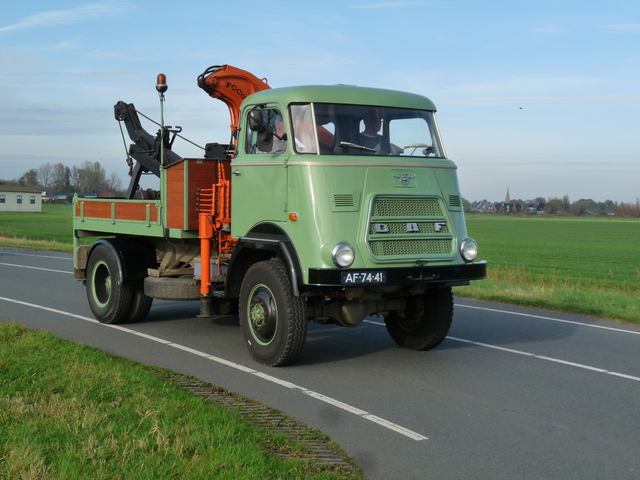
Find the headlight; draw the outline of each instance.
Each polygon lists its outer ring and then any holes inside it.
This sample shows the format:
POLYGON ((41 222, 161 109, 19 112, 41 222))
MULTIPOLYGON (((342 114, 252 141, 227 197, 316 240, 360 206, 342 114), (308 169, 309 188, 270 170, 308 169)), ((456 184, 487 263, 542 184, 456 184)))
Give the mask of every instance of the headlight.
POLYGON ((352 247, 347 243, 339 243, 333 248, 332 253, 332 260, 336 266, 345 268, 351 266, 355 259, 355 253, 352 247))
POLYGON ((460 252, 463 258, 467 262, 472 262, 476 257, 478 253, 478 246, 476 242, 470 238, 466 238, 468 239, 463 240, 460 247, 460 252))

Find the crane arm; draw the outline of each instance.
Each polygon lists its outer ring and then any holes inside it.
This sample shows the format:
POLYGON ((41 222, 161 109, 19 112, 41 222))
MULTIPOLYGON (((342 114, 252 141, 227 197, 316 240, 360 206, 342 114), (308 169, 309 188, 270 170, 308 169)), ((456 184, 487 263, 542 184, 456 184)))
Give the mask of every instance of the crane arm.
POLYGON ((213 98, 219 99, 226 104, 230 111, 231 123, 231 130, 235 141, 236 137, 236 133, 239 127, 240 105, 247 96, 253 93, 271 88, 268 84, 265 78, 261 79, 244 70, 225 64, 210 67, 202 74, 198 78, 198 86, 213 98))

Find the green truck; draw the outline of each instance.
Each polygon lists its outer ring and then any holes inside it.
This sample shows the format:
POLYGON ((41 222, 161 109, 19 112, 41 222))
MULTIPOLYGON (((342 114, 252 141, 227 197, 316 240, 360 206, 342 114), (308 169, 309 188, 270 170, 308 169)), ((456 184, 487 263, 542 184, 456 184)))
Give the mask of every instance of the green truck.
MULTIPOLYGON (((210 67, 198 79, 198 85, 211 96, 228 104, 231 118, 231 139, 228 144, 208 143, 201 158, 182 158, 171 149, 180 129, 161 125, 155 137, 143 130, 134 105, 117 102, 114 117, 125 125, 132 142, 128 151, 131 180, 125 198, 74 199, 74 279, 84 282, 92 312, 100 322, 116 324, 140 321, 149 313, 153 299, 200 301, 200 316, 237 313, 247 349, 257 362, 272 366, 290 363, 303 350, 309 321, 354 328, 369 316, 382 316, 392 339, 404 349, 429 350, 444 341, 453 318, 452 288, 486 277, 486 261, 476 262, 478 246, 467 234, 455 163, 447 158, 435 118, 436 106, 424 96, 396 91, 350 86, 307 86, 271 89, 265 80, 228 65, 210 67), (142 175, 158 176, 158 190, 140 188, 142 175), (82 239, 88 237, 98 238, 93 244, 82 239)), ((166 78, 159 74, 157 88, 163 104, 166 78)))

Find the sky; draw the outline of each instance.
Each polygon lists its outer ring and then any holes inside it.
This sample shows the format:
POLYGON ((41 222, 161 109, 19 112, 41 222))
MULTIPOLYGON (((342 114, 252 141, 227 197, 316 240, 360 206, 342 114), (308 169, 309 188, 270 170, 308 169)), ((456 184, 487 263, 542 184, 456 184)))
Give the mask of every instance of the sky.
MULTIPOLYGON (((183 127, 183 135, 198 144, 229 142, 229 115, 226 106, 198 89, 195 79, 211 65, 231 64, 268 80, 271 87, 318 84, 347 84, 407 91, 424 95, 436 103, 438 122, 448 157, 457 164, 461 193, 466 200, 503 201, 508 188, 511 199, 563 198, 635 203, 640 194, 640 4, 637 0, 401 1, 352 0, 294 1, 215 0, 201 1, 42 1, 4 2, 0 21, 0 179, 17 179, 28 170, 48 163, 80 166, 83 161, 97 161, 128 184, 125 147, 112 107, 119 100, 134 104, 141 112, 159 121, 160 104, 155 87, 157 74, 165 73, 169 87, 164 106, 165 124, 183 127)), ((182 157, 201 156, 201 150, 177 139, 173 149, 182 157)), ((143 121, 143 125, 153 134, 158 128, 143 121)))

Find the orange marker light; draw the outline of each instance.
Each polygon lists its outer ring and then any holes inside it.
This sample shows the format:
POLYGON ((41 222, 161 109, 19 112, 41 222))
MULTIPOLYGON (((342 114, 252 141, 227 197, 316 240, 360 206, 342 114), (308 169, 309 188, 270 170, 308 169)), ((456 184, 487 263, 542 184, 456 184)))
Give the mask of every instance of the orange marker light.
POLYGON ((290 221, 297 221, 298 219, 299 218, 297 213, 292 213, 294 212, 290 213, 289 213, 288 217, 290 221))
POLYGON ((158 92, 162 93, 166 92, 168 88, 166 80, 166 76, 163 74, 158 74, 157 79, 157 83, 156 88, 158 92))

